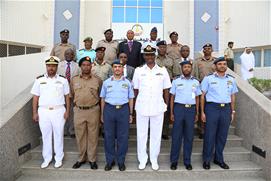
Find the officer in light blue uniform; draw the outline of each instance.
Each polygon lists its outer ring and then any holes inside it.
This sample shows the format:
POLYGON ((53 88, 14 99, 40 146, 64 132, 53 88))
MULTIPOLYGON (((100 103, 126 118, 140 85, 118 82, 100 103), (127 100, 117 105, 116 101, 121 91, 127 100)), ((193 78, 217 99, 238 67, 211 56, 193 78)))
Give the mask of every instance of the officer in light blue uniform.
POLYGON ((119 60, 115 60, 112 65, 113 76, 104 81, 101 91, 100 96, 102 98, 101 103, 102 116, 102 121, 104 124, 104 145, 106 161, 105 171, 111 170, 115 163, 114 161, 116 156, 120 172, 126 169, 124 162, 128 147, 129 122, 131 123, 133 119, 132 117, 133 113, 133 102, 134 94, 132 86, 129 80, 123 76, 123 66, 119 60), (114 149, 116 148, 115 141, 115 137, 117 140, 117 150, 114 149))
POLYGON ((235 95, 238 91, 236 83, 234 78, 230 75, 226 74, 227 66, 227 62, 224 57, 220 57, 214 61, 216 72, 210 74, 204 78, 201 84, 202 95, 201 98, 201 108, 202 112, 201 118, 203 122, 206 122, 203 151, 203 169, 210 169, 210 162, 213 155, 213 151, 215 148, 214 163, 218 165, 224 169, 229 169, 229 166, 224 162, 223 155, 223 151, 226 143, 228 132, 231 122, 234 118, 235 110, 234 111, 235 101, 235 95))
POLYGON ((172 86, 170 90, 171 96, 170 102, 171 110, 171 120, 173 121, 172 140, 170 159, 171 163, 171 169, 176 171, 179 158, 181 145, 182 143, 182 139, 184 140, 183 151, 183 161, 185 166, 187 170, 192 170, 191 159, 192 147, 193 143, 194 131, 194 122, 197 121, 197 117, 199 108, 199 95, 201 95, 200 84, 198 80, 195 77, 191 76, 192 68, 192 61, 184 61, 180 63, 182 68, 183 75, 180 76, 172 82, 172 86))
POLYGON ((76 54, 77 58, 77 62, 79 62, 80 59, 84 57, 88 57, 86 56, 90 57, 92 62, 94 61, 96 57, 96 53, 94 49, 92 49, 92 47, 93 39, 90 37, 86 37, 83 42, 84 42, 84 44, 85 48, 77 50, 76 54))

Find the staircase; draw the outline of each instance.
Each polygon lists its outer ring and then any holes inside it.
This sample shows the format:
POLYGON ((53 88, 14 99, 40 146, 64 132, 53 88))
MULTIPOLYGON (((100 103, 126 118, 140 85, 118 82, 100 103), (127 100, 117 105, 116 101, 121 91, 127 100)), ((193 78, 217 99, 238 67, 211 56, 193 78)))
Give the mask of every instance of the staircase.
POLYGON ((187 171, 182 164, 182 154, 177 170, 175 171, 170 170, 170 164, 169 159, 171 140, 162 140, 159 161, 160 168, 159 171, 153 171, 149 164, 144 171, 139 171, 137 168, 138 164, 136 152, 136 125, 132 123, 130 127, 129 146, 126 158, 126 171, 120 172, 116 166, 110 171, 106 172, 104 171, 105 161, 105 157, 103 145, 103 138, 99 137, 98 160, 99 170, 91 170, 89 164, 85 164, 78 169, 72 169, 73 164, 77 161, 78 155, 76 140, 69 138, 65 138, 64 146, 65 156, 62 168, 55 169, 52 164, 46 169, 40 169, 40 165, 42 161, 42 157, 41 153, 42 147, 41 145, 31 150, 32 159, 21 166, 22 174, 18 179, 20 181, 40 181, 57 180, 61 181, 72 180, 166 180, 170 181, 175 180, 228 180, 264 181, 262 168, 251 161, 251 152, 243 147, 242 146, 242 138, 235 135, 235 128, 231 126, 229 131, 229 135, 224 153, 225 162, 229 164, 230 168, 229 170, 224 170, 217 166, 211 163, 211 170, 204 170, 202 167, 202 150, 203 140, 198 139, 198 135, 195 135, 192 159, 193 171, 187 171))

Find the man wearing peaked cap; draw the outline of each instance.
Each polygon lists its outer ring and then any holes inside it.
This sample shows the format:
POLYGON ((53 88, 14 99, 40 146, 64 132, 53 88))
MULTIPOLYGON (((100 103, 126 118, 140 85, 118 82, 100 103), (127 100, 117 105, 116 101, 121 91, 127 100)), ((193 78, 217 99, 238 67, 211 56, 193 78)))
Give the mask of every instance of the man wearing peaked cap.
MULTIPOLYGON (((166 54, 167 49, 167 45, 166 41, 162 40, 163 41, 159 41, 156 45, 158 48, 158 55, 157 55, 155 60, 157 64, 161 67, 165 67, 166 68, 171 80, 173 80, 173 78, 179 75, 180 75, 180 67, 177 61, 174 61, 174 59, 170 57, 166 54)), ((170 118, 169 115, 170 111, 168 105, 168 108, 164 115, 163 127, 162 138, 163 139, 167 140, 168 139, 169 131, 170 118)))
POLYGON ((69 30, 65 29, 61 31, 60 32, 61 43, 56 43, 58 44, 54 45, 53 49, 52 49, 50 54, 51 56, 55 56, 59 58, 61 60, 59 61, 64 61, 65 57, 64 54, 67 49, 71 48, 74 52, 75 53, 76 53, 76 49, 75 45, 72 44, 68 42, 69 36, 69 30))
POLYGON ((143 48, 143 56, 145 60, 146 64, 141 67, 137 67, 135 71, 133 79, 135 94, 137 97, 135 107, 136 113, 137 135, 137 152, 139 163, 140 161, 138 168, 141 170, 145 169, 149 157, 150 158, 151 164, 153 170, 159 170, 158 157, 160 150, 162 132, 164 112, 167 110, 168 100, 169 93, 168 90, 171 86, 170 78, 167 71, 165 67, 158 66, 155 62, 155 54, 156 48, 150 44, 143 48), (148 129, 150 127, 150 146, 149 151, 150 155, 148 157, 147 151, 148 129))
POLYGON ((171 40, 171 42, 172 43, 168 44, 167 48, 167 52, 168 56, 172 57, 174 60, 179 59, 181 58, 180 54, 180 50, 182 45, 179 43, 178 42, 178 33, 175 31, 173 31, 169 36, 171 40))
POLYGON ((203 49, 207 47, 208 47, 212 48, 212 44, 208 43, 204 44, 206 45, 203 45, 203 49))
POLYGON ((64 125, 69 116, 70 104, 70 99, 69 95, 70 91, 70 87, 68 82, 66 78, 57 74, 57 70, 59 61, 59 57, 51 56, 45 59, 46 69, 46 73, 42 75, 37 77, 31 90, 31 94, 33 94, 33 120, 38 123, 41 131, 42 137, 43 146, 42 150, 43 162, 41 165, 41 168, 45 168, 49 166, 53 158, 53 151, 55 154, 54 158, 55 162, 54 167, 58 168, 62 166, 62 161, 64 156, 63 147, 64 125), (52 142, 54 142, 54 147, 52 147, 52 142))
POLYGON ((107 49, 104 47, 97 47, 95 50, 95 52, 102 51, 103 52, 107 49))
POLYGON ((104 33, 105 39, 101 40, 97 43, 97 47, 104 47, 106 48, 105 53, 104 59, 107 63, 111 65, 113 61, 117 58, 118 49, 119 44, 117 40, 113 40, 113 31, 112 29, 108 29, 104 31, 104 33))
POLYGON ((86 37, 83 41, 84 43, 84 47, 86 47, 78 50, 77 49, 77 54, 76 52, 77 58, 77 62, 79 62, 79 60, 83 57, 89 56, 93 62, 93 60, 94 60, 96 56, 96 52, 95 51, 92 47, 93 41, 92 37, 86 37))

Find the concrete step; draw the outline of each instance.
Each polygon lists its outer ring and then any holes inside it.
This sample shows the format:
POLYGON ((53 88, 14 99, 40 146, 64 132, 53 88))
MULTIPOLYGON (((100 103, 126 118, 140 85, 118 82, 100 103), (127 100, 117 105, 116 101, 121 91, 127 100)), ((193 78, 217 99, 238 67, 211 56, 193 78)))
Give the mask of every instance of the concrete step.
POLYGON ((99 170, 91 170, 88 164, 83 165, 80 169, 71 169, 74 162, 69 160, 65 161, 63 167, 58 169, 53 168, 53 163, 46 169, 40 169, 41 160, 37 160, 33 159, 26 163, 22 167, 22 176, 18 178, 19 181, 42 180, 110 180, 176 180, 239 180, 263 180, 263 173, 261 168, 257 165, 250 161, 232 162, 228 162, 230 169, 228 170, 224 170, 217 166, 212 164, 211 169, 207 171, 202 168, 201 162, 197 162, 193 164, 193 171, 187 171, 181 164, 176 171, 171 171, 168 163, 161 163, 159 171, 153 171, 149 164, 144 171, 139 171, 137 168, 138 164, 133 162, 126 162, 127 171, 120 172, 116 166, 110 171, 106 172, 104 170, 104 162, 98 162, 99 170))
MULTIPOLYGON (((246 149, 242 147, 226 147, 224 151, 224 159, 227 161, 249 161, 251 158, 251 152, 246 149)), ((66 145, 65 148, 65 155, 64 160, 71 160, 76 161, 78 158, 78 150, 76 146, 74 145, 66 145)), ((170 157, 170 148, 161 148, 161 151, 159 155, 159 162, 168 163, 169 163, 170 157)), ((126 161, 131 162, 137 162, 137 152, 136 148, 129 148, 128 152, 126 156, 126 161)), ((194 148, 192 154, 192 162, 200 162, 202 159, 202 148, 194 148)), ((40 145, 31 151, 32 159, 38 159, 42 160, 42 146, 40 145)), ((101 161, 105 161, 104 147, 99 147, 98 150, 97 156, 97 160, 101 161)), ((180 159, 182 163, 182 154, 181 152, 180 159)))
MULTIPOLYGON (((227 144, 226 142, 226 147, 238 147, 242 146, 242 143, 243 139, 235 135, 228 135, 227 144)), ((129 138, 129 148, 136 147, 137 143, 136 136, 134 135, 130 135, 129 138)), ((193 145, 193 147, 198 147, 202 148, 203 146, 203 139, 199 139, 196 135, 194 138, 193 145)), ((64 146, 69 145, 76 145, 76 139, 68 137, 65 137, 64 140, 64 146)), ((171 138, 168 140, 161 140, 161 145, 162 149, 163 147, 168 148, 166 147, 171 147, 171 138)), ((98 145, 102 147, 104 146, 104 139, 101 137, 99 137, 99 140, 98 145)), ((40 141, 42 145, 42 140, 40 137, 40 141)))
MULTIPOLYGON (((136 135, 136 124, 130 124, 129 136, 130 135, 136 135)), ((235 127, 231 126, 230 125, 229 132, 228 134, 230 135, 234 135, 235 133, 235 127)), ((171 135, 173 125, 171 124, 170 123, 169 131, 169 135, 171 135)), ((194 132, 195 135, 198 135, 197 126, 198 125, 195 125, 194 132)))

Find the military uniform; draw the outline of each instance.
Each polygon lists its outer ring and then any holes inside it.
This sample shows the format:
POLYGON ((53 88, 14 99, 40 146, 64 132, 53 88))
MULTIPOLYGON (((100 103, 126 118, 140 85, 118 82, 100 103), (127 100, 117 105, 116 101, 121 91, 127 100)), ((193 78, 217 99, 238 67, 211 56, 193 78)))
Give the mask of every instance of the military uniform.
POLYGON ((214 57, 212 57, 209 59, 208 60, 203 57, 202 57, 198 59, 196 59, 193 63, 193 74, 192 72, 193 76, 194 76, 201 81, 202 81, 204 77, 215 71, 215 68, 213 63, 216 58, 214 57))
POLYGON ((97 76, 103 81, 105 80, 109 77, 109 73, 110 69, 112 69, 111 65, 107 63, 104 63, 106 62, 99 64, 95 59, 92 69, 92 73, 97 76))
POLYGON ((227 74, 223 77, 219 77, 216 72, 209 75, 204 78, 201 84, 201 89, 205 94, 206 100, 205 107, 206 123, 204 139, 203 152, 203 158, 204 164, 208 163, 212 160, 213 149, 215 148, 214 162, 220 164, 224 164, 223 153, 224 148, 226 143, 228 132, 230 126, 231 120, 231 115, 233 110, 231 110, 231 95, 232 95, 238 92, 237 86, 235 81, 232 76, 227 74))
POLYGON ((182 141, 182 139, 184 140, 183 147, 183 162, 185 166, 191 165, 191 157, 193 141, 194 133, 194 124, 196 112, 196 96, 201 95, 200 85, 198 80, 195 77, 191 76, 187 78, 182 75, 173 81, 171 86, 170 92, 174 97, 174 104, 173 108, 174 118, 172 133, 172 140, 170 158, 171 163, 177 165, 179 158, 182 141))
POLYGON ((98 42, 97 47, 103 47, 107 48, 105 50, 105 54, 104 59, 107 63, 111 65, 116 58, 117 58, 118 48, 119 44, 117 40, 113 40, 110 42, 109 42, 105 40, 102 40, 98 42))
POLYGON ((174 59, 174 60, 176 59, 180 59, 181 57, 180 52, 180 48, 181 50, 182 45, 178 43, 179 44, 173 45, 175 44, 168 44, 167 47, 167 55, 168 55, 174 59))
MULTIPOLYGON (((138 94, 135 105, 136 114, 137 134, 137 151, 138 159, 140 163, 139 168, 144 169, 148 159, 148 155, 146 151, 149 123, 150 125, 150 160, 154 169, 153 165, 155 165, 155 169, 159 169, 158 162, 158 157, 160 150, 162 130, 164 113, 167 109, 167 106, 164 101, 163 96, 163 90, 171 87, 170 78, 167 71, 165 67, 161 67, 156 64, 151 70, 146 64, 141 67, 136 68, 133 79, 134 89, 138 89, 138 94)), ((144 49, 144 53, 148 53, 149 49, 149 45, 144 49)), ((155 47, 151 49, 153 49, 151 53, 155 54, 155 47)))
MULTIPOLYGON (((39 97, 38 102, 38 106, 39 124, 42 135, 42 140, 43 144, 42 151, 42 155, 46 166, 40 166, 43 168, 47 167, 51 161, 53 156, 52 144, 54 139, 54 151, 55 155, 54 158, 59 168, 62 164, 62 161, 64 156, 63 147, 64 125, 65 124, 64 113, 66 112, 65 103, 65 96, 69 94, 70 90, 69 84, 66 78, 57 74, 51 78, 47 73, 38 77, 37 77, 31 90, 31 94, 39 97)), ((53 56, 46 60, 46 64, 58 64, 59 59, 53 56)))
POLYGON ((124 77, 123 76, 120 80, 116 80, 113 75, 110 78, 104 81, 100 95, 100 97, 105 100, 105 104, 103 113, 104 129, 104 143, 105 141, 104 147, 105 151, 106 163, 110 165, 114 162, 116 156, 117 161, 119 165, 123 165, 125 161, 125 157, 128 149, 129 122, 130 113, 129 106, 128 104, 129 100, 134 98, 134 94, 132 86, 129 80, 124 77), (115 145, 115 137, 117 142, 115 145), (115 148, 117 143, 117 149, 115 148))
POLYGON ((78 75, 73 78, 71 82, 71 87, 72 93, 74 100, 74 124, 77 143, 79 151, 79 162, 83 162, 87 160, 91 162, 95 162, 96 158, 98 142, 99 127, 100 119, 100 113, 99 100, 100 102, 99 94, 102 83, 101 79, 95 76, 96 75, 91 75, 87 78, 82 77, 82 75, 78 75))
POLYGON ((180 66, 177 61, 176 61, 172 58, 167 55, 163 56, 162 56, 158 54, 156 58, 156 63, 161 67, 163 67, 164 66, 167 70, 171 80, 175 77, 181 74, 180 67, 180 66))
POLYGON ((94 49, 88 50, 84 48, 82 49, 77 50, 76 57, 77 55, 77 61, 78 63, 80 59, 84 57, 88 57, 86 56, 90 57, 92 62, 95 60, 96 54, 95 50, 94 49))
POLYGON ((234 53, 232 49, 228 47, 224 52, 224 56, 226 57, 228 67, 233 71, 234 71, 234 53))

